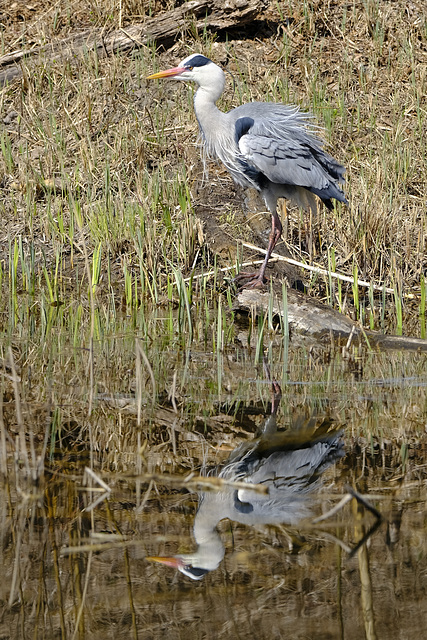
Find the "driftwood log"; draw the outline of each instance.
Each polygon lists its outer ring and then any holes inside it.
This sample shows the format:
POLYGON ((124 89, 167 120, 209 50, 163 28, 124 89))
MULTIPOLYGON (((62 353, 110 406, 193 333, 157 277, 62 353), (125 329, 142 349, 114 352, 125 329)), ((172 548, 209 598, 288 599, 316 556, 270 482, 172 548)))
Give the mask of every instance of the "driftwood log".
POLYGON ((107 56, 113 53, 126 53, 154 41, 158 45, 167 46, 174 42, 186 25, 190 25, 198 31, 205 29, 217 32, 251 23, 266 6, 265 0, 191 0, 179 7, 139 23, 108 33, 101 29, 90 29, 73 35, 58 42, 28 50, 21 50, 0 58, 0 87, 23 75, 22 63, 39 58, 45 60, 74 60, 88 52, 96 52, 99 57, 107 56))
MULTIPOLYGON (((300 335, 312 337, 320 341, 341 339, 345 341, 358 343, 363 342, 382 349, 413 350, 427 352, 427 340, 409 337, 384 335, 377 332, 362 329, 359 324, 329 307, 293 289, 287 289, 287 315, 290 333, 294 332, 300 335)), ((238 294, 233 309, 257 315, 267 315, 271 309, 274 315, 283 317, 284 313, 283 303, 279 295, 273 293, 273 301, 270 292, 264 292, 254 289, 245 289, 238 294)))

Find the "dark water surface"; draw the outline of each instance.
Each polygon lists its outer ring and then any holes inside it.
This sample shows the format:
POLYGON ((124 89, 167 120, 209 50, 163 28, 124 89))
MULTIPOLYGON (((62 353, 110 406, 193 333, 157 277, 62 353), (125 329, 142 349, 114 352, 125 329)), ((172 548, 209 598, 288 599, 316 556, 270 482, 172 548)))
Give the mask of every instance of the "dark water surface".
POLYGON ((427 454, 427 371, 425 355, 389 353, 273 342, 264 351, 272 376, 260 363, 260 351, 242 346, 222 351, 179 350, 176 345, 151 346, 146 341, 139 352, 134 340, 117 337, 95 343, 94 383, 90 388, 86 355, 62 348, 57 370, 37 371, 37 391, 21 378, 21 405, 18 409, 16 390, 8 378, 3 384, 2 473, 0 516, 2 582, 0 589, 0 638, 317 638, 364 638, 411 639, 424 637, 427 626, 427 454), (253 482, 269 493, 257 493, 226 482, 253 482), (208 487, 197 482, 199 474, 209 475, 208 487), (282 395, 272 388, 272 378, 280 383, 282 395), (364 497, 359 501, 349 495, 349 488, 364 497), (333 512, 346 495, 350 500, 333 512), (315 520, 332 509, 328 519, 315 520))

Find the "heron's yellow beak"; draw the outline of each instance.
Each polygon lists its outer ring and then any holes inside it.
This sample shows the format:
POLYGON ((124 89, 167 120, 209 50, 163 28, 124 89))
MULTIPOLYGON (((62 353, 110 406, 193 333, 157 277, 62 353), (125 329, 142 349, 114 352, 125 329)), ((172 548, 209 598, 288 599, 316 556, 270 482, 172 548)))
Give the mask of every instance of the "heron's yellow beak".
POLYGON ((175 557, 171 556, 173 557, 146 557, 145 559, 150 562, 160 563, 161 564, 178 569, 183 564, 181 560, 179 558, 175 557))
POLYGON ((185 71, 185 67, 176 67, 167 70, 158 72, 147 77, 146 79, 157 79, 169 77, 173 77, 177 76, 181 74, 185 71))

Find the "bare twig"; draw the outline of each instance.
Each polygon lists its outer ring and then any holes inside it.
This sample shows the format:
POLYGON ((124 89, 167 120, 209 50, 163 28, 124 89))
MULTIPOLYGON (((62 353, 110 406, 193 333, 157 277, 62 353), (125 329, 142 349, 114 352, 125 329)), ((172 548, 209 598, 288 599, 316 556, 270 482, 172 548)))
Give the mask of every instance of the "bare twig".
MULTIPOLYGON (((354 278, 346 275, 337 273, 320 267, 309 265, 305 263, 288 258, 274 252, 271 257, 279 261, 282 261, 301 268, 323 275, 332 277, 350 283, 354 283, 354 278)), ((357 284, 362 287, 372 288, 377 291, 383 291, 394 294, 394 289, 382 286, 383 285, 376 285, 369 282, 357 279, 357 284)), ((243 246, 261 253, 265 255, 267 252, 263 249, 247 242, 242 242, 243 246)))

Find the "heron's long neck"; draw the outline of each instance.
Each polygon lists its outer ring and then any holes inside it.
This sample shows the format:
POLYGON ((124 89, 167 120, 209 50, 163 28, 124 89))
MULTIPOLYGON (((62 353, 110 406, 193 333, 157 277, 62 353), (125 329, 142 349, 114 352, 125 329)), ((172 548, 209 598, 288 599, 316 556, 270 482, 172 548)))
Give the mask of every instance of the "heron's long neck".
POLYGON ((211 88, 199 87, 194 97, 194 108, 201 132, 210 152, 214 152, 214 144, 215 134, 219 133, 226 115, 217 108, 216 103, 222 92, 222 87, 211 88))
POLYGON ((221 492, 207 492, 200 495, 200 500, 198 509, 194 521, 193 530, 195 541, 200 544, 209 539, 212 539, 218 536, 216 529, 217 524, 225 517, 227 517, 227 504, 222 499, 221 492))
POLYGON ((216 569, 224 557, 225 551, 220 535, 215 527, 223 517, 221 506, 216 499, 217 494, 204 494, 194 521, 193 530, 194 537, 198 547, 194 555, 193 561, 197 560, 198 565, 211 570, 216 569))

